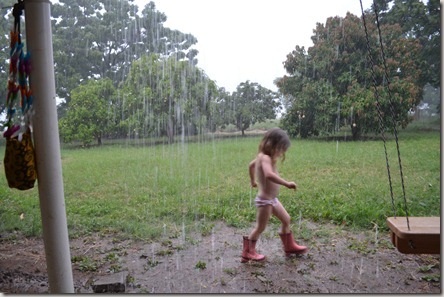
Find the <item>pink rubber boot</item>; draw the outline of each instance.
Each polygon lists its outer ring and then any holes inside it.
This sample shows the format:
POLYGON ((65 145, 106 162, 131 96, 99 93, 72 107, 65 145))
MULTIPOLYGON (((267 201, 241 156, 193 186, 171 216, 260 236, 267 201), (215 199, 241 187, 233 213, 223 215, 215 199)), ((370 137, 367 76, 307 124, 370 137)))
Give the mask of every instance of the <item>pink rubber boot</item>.
POLYGON ((265 258, 265 256, 260 254, 256 253, 256 240, 249 240, 247 236, 243 236, 243 248, 241 262, 244 263, 250 261, 263 261, 265 258))
POLYGON ((285 234, 279 234, 282 241, 285 253, 287 257, 291 255, 292 254, 304 254, 308 252, 308 248, 305 246, 299 246, 294 240, 292 232, 285 234))

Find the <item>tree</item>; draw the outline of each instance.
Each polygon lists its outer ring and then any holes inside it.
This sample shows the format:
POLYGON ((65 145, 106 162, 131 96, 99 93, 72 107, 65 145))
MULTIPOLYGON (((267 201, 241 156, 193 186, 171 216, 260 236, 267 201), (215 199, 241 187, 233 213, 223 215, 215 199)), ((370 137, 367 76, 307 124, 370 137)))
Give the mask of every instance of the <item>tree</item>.
POLYGON ((249 127, 257 122, 261 122, 267 119, 276 119, 276 114, 280 107, 280 102, 277 101, 278 96, 272 91, 261 86, 257 83, 251 83, 248 80, 240 84, 232 95, 234 118, 234 123, 239 130, 241 130, 243 137, 245 134, 245 130, 249 127))
POLYGON ((194 65, 193 60, 180 59, 176 54, 168 58, 163 58, 158 55, 150 55, 133 62, 128 76, 123 85, 123 98, 117 102, 122 118, 121 125, 132 125, 136 131, 143 130, 143 136, 155 135, 160 136, 167 135, 170 143, 176 135, 192 135, 203 133, 203 129, 210 129, 215 124, 211 122, 212 112, 211 105, 214 97, 217 96, 217 88, 215 83, 209 79, 203 71, 194 65))
POLYGON ((109 124, 111 117, 110 109, 115 103, 116 91, 110 79, 104 79, 96 80, 92 79, 72 90, 72 99, 68 104, 68 110, 65 117, 59 121, 61 138, 66 142, 70 142, 74 140, 79 140, 85 145, 90 145, 95 138, 99 146, 102 144, 102 138, 110 128, 109 124))
MULTIPOLYGON (((290 135, 295 136, 299 135, 300 137, 305 138, 312 136, 324 135, 336 132, 339 128, 339 124, 340 114, 338 114, 338 107, 340 111, 340 105, 338 97, 330 83, 324 80, 317 81, 305 80, 297 100, 289 100, 293 103, 288 107, 286 116, 281 119, 281 124, 287 131, 290 135)), ((291 83, 291 80, 287 80, 287 83, 291 83)))
MULTIPOLYGON (((376 87, 381 95, 381 107, 386 124, 390 123, 390 107, 387 86, 379 44, 378 32, 373 14, 366 13, 366 23, 369 34, 368 38, 371 46, 371 55, 376 64, 373 70, 368 61, 367 40, 362 22, 358 17, 348 13, 345 18, 335 17, 328 18, 325 25, 318 23, 312 37, 314 45, 306 51, 299 46, 287 56, 284 66, 288 74, 277 81, 278 88, 286 97, 292 100, 288 113, 284 116, 283 123, 286 129, 292 131, 294 137, 300 130, 302 137, 319 134, 328 134, 332 131, 336 131, 344 124, 349 125, 356 139, 363 133, 379 131, 376 109, 370 108, 375 102, 375 97, 366 92, 373 86, 372 70, 375 76, 376 87), (298 116, 303 108, 306 120, 302 122, 298 116), (304 130, 297 125, 308 125, 304 130)), ((382 25, 381 30, 384 44, 392 97, 395 113, 395 123, 399 126, 405 127, 410 119, 407 113, 409 109, 418 104, 421 97, 418 66, 420 45, 416 40, 404 38, 399 25, 382 25)))
POLYGON ((190 57, 194 60, 197 51, 188 49, 198 41, 194 36, 164 27, 163 23, 167 19, 165 14, 156 10, 154 2, 149 2, 138 15, 138 7, 130 0, 61 0, 53 4, 52 10, 53 18, 53 36, 56 83, 58 97, 65 98, 65 104, 60 105, 63 110, 69 102, 71 90, 83 80, 94 78, 110 78, 116 87, 128 74, 132 61, 139 59, 143 55, 157 53, 168 57, 174 53, 190 57))
POLYGON ((396 0, 386 1, 392 4, 390 9, 388 5, 377 5, 377 9, 381 11, 381 23, 390 25, 399 24, 401 27, 402 37, 419 41, 422 47, 419 56, 421 73, 419 78, 422 88, 428 83, 435 87, 440 87, 441 59, 441 40, 440 31, 441 27, 440 18, 440 4, 439 0, 428 0, 426 5, 422 0, 396 0))
POLYGON ((234 123, 234 100, 232 100, 232 94, 222 87, 217 90, 217 95, 215 98, 211 107, 212 109, 212 116, 214 127, 220 127, 225 128, 227 124, 234 123))

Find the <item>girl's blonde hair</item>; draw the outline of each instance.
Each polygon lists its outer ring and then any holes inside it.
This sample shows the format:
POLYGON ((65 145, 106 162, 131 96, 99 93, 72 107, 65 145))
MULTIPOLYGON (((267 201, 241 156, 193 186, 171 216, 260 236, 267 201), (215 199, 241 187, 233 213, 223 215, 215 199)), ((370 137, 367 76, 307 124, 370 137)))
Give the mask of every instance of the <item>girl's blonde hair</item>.
POLYGON ((258 152, 265 154, 271 157, 273 164, 277 163, 276 162, 277 156, 279 152, 282 153, 282 161, 285 160, 285 153, 290 146, 291 145, 290 140, 286 132, 279 128, 272 128, 266 132, 261 142, 260 141, 258 152))

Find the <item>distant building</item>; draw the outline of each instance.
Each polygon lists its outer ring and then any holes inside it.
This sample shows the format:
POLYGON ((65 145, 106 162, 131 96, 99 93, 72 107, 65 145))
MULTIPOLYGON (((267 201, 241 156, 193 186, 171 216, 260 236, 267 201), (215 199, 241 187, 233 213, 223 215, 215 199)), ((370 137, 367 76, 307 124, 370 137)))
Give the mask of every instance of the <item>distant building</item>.
POLYGON ((420 103, 416 108, 409 109, 409 115, 413 116, 415 120, 417 120, 421 118, 433 116, 436 116, 436 113, 432 113, 432 110, 429 103, 421 102, 420 103))

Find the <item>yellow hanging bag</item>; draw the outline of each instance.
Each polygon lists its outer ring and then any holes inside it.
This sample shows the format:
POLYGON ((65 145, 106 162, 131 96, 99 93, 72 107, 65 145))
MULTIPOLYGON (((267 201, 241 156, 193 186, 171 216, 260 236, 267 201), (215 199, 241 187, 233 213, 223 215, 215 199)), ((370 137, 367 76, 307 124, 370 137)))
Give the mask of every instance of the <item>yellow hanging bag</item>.
POLYGON ((20 141, 20 135, 13 137, 6 137, 6 149, 4 159, 4 164, 5 172, 9 187, 21 190, 27 190, 33 188, 37 177, 35 162, 35 153, 30 130, 29 127, 22 136, 20 141))

